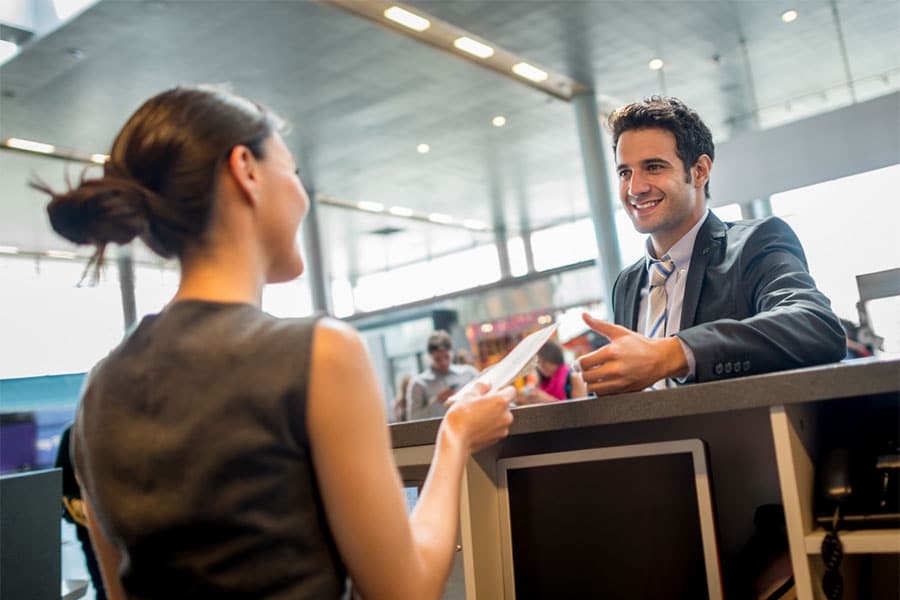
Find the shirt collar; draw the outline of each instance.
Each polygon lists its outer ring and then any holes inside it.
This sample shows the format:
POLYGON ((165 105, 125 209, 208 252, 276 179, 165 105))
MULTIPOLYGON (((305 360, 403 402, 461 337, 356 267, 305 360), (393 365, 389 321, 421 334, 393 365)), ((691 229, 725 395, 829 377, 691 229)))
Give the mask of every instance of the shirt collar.
MULTIPOLYGON (((676 269, 688 267, 698 232, 709 216, 710 211, 707 207, 704 214, 692 228, 670 248, 667 255, 673 262, 676 269)), ((658 260, 654 256, 651 238, 647 237, 645 244, 645 264, 648 269, 654 260, 658 260)))

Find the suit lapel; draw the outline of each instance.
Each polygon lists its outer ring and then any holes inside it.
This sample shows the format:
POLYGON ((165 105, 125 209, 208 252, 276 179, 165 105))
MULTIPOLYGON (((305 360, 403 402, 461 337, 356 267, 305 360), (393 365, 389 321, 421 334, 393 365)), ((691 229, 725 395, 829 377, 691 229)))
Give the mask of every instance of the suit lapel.
POLYGON ((701 290, 707 267, 712 256, 723 241, 726 234, 726 228, 723 222, 710 212, 706 221, 700 229, 695 241, 684 292, 680 329, 686 329, 694 325, 701 290))
POLYGON ((644 259, 631 267, 624 282, 625 298, 622 304, 622 310, 624 314, 620 317, 620 321, 624 326, 633 331, 638 331, 637 326, 640 298, 640 292, 644 282, 644 276, 646 272, 644 259))

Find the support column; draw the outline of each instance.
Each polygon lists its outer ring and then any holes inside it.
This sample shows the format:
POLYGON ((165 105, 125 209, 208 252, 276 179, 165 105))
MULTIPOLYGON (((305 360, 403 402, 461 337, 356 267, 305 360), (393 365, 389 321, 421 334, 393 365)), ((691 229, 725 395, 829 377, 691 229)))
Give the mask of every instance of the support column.
POLYGON ((494 228, 494 241, 497 252, 501 275, 501 280, 505 280, 512 277, 508 247, 506 229, 498 226, 494 228))
POLYGON ((123 310, 124 328, 126 332, 130 332, 136 321, 136 305, 134 271, 134 266, 131 246, 119 246, 116 261, 119 277, 122 306, 123 310))
POLYGON ((315 311, 331 314, 328 298, 328 293, 325 276, 318 218, 318 204, 315 198, 315 193, 314 189, 309 189, 308 194, 310 201, 309 211, 303 222, 302 229, 303 233, 305 270, 309 278, 313 307, 315 311))
POLYGON ((535 271, 533 248, 531 240, 531 230, 527 231, 523 231, 522 236, 523 245, 526 261, 526 271, 528 274, 536 272, 535 271))
POLYGON ((613 285, 622 265, 616 230, 612 189, 612 184, 609 174, 609 165, 613 164, 610 150, 604 144, 599 125, 596 98, 593 92, 587 92, 575 96, 573 100, 585 174, 588 195, 598 252, 597 264, 599 268, 605 299, 610 304, 613 285))
POLYGON ((742 219, 760 219, 772 216, 773 212, 772 211, 770 197, 766 197, 762 198, 756 199, 748 203, 740 204, 742 219))

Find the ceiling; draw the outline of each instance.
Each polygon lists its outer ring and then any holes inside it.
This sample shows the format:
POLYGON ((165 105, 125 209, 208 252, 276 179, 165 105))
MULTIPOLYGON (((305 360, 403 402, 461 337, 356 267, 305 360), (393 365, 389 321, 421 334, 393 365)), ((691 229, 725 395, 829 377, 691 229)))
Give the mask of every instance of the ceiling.
MULTIPOLYGON (((226 82, 236 91, 265 103, 288 118, 295 128, 286 141, 298 157, 306 185, 321 194, 351 202, 369 201, 483 221, 511 235, 590 214, 573 105, 514 80, 323 3, 300 0, 104 0, 48 36, 33 43, 0 69, 0 138, 17 137, 47 142, 84 154, 107 152, 114 134, 134 109, 149 96, 179 83, 226 82), (508 119, 505 128, 492 127, 491 118, 501 113, 508 119), (420 142, 431 145, 429 154, 416 153, 420 142)), ((779 0, 613 1, 587 0, 414 0, 407 4, 593 88, 604 106, 663 92, 680 97, 704 116, 718 142, 747 129, 774 126, 900 89, 900 4, 896 0, 784 1, 779 0), (780 14, 795 7, 801 16, 792 24, 781 23, 780 14), (666 61, 663 71, 650 71, 646 63, 656 56, 666 61)), ((349 278, 491 240, 494 235, 323 205, 318 213, 329 275, 349 278), (387 226, 403 230, 389 235, 371 233, 387 226)), ((41 219, 40 197, 24 188, 28 161, 0 158, 5 174, 0 245, 17 243, 34 250, 61 247, 41 219)))

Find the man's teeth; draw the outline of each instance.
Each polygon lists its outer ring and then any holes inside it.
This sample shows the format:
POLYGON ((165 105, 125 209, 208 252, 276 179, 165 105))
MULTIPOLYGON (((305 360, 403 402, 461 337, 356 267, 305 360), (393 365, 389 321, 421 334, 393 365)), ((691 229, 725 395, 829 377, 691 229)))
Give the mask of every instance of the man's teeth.
POLYGON ((644 209, 652 207, 658 204, 661 200, 650 200, 652 201, 639 202, 641 203, 633 201, 631 204, 635 207, 639 209, 644 209))

